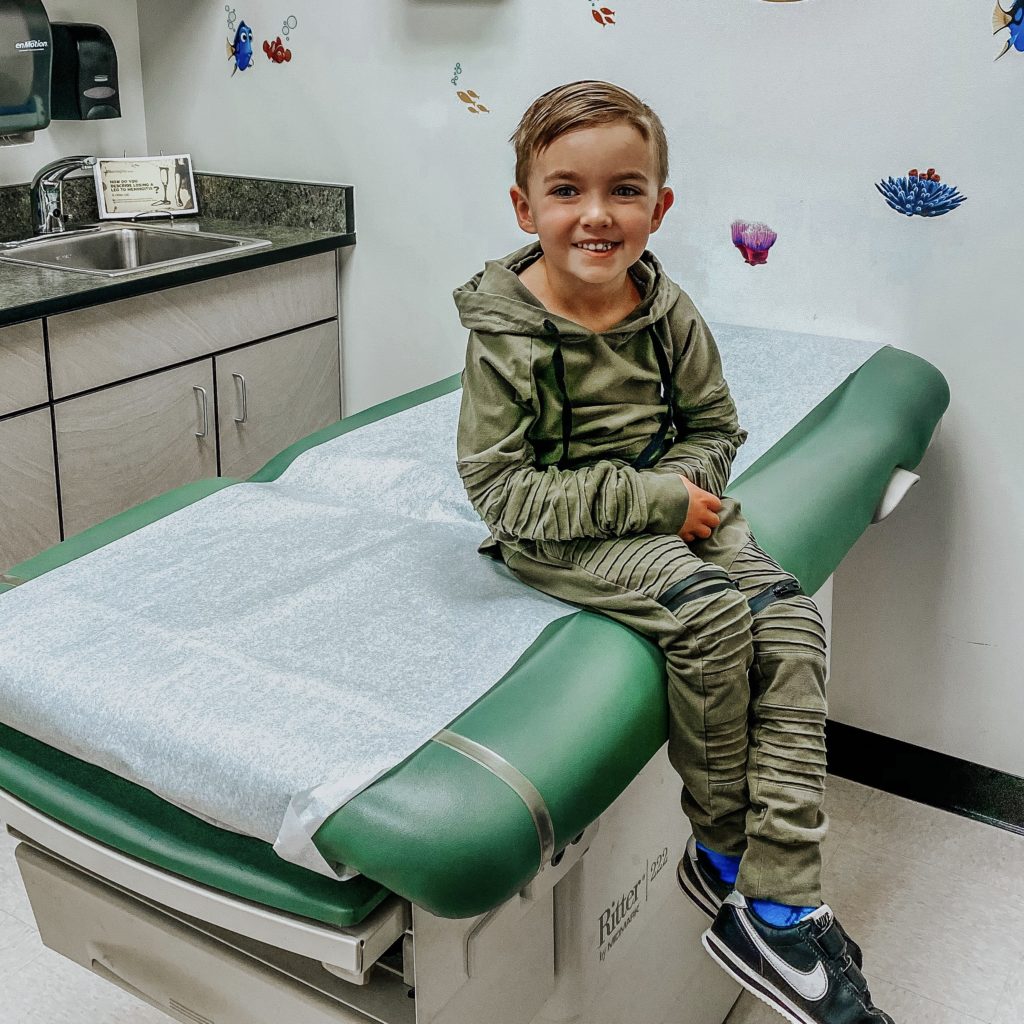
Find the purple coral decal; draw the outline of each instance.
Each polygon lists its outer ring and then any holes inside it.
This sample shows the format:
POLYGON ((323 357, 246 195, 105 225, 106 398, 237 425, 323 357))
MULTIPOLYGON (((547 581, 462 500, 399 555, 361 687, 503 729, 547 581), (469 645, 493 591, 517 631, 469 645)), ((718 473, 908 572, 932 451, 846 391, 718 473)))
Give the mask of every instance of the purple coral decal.
POLYGON ((768 252, 777 239, 777 233, 764 223, 756 222, 734 221, 731 226, 733 244, 739 249, 746 263, 752 266, 767 263, 768 252))

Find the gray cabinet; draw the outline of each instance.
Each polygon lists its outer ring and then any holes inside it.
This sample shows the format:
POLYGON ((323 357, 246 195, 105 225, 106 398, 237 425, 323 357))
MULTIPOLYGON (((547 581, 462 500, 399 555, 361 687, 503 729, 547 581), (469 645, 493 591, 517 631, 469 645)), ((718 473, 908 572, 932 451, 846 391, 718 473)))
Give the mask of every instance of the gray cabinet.
POLYGON ((217 463, 212 360, 207 359, 62 402, 55 406, 56 436, 65 537, 73 535, 124 510, 174 488, 217 474, 217 463))
POLYGON ((336 323, 331 322, 216 356, 221 475, 246 478, 263 466, 270 458, 294 442, 340 419, 341 408, 338 333, 336 323))
POLYGON ((57 541, 64 538, 177 486, 217 475, 247 477, 289 444, 339 419, 342 414, 336 256, 328 253, 62 314, 40 321, 0 329, 0 573, 57 541), (49 384, 44 336, 49 344, 49 384))
POLYGON ((44 404, 48 401, 48 394, 42 324, 41 320, 0 328, 0 416, 44 404))
POLYGON ((53 455, 53 434, 49 407, 0 420, 0 572, 60 540, 58 507, 53 455))

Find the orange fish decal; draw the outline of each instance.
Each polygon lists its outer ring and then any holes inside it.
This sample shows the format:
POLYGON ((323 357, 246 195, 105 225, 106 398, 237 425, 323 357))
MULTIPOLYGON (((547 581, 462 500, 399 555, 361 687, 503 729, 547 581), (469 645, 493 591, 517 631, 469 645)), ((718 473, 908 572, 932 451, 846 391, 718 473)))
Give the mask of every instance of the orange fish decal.
POLYGON ((489 109, 479 102, 479 96, 474 91, 470 90, 464 91, 458 89, 457 94, 460 99, 467 104, 470 112, 475 113, 483 112, 488 114, 489 109))
POLYGON ((274 42, 264 40, 263 49, 268 58, 276 63, 281 63, 290 61, 292 56, 291 50, 285 47, 279 35, 274 42))

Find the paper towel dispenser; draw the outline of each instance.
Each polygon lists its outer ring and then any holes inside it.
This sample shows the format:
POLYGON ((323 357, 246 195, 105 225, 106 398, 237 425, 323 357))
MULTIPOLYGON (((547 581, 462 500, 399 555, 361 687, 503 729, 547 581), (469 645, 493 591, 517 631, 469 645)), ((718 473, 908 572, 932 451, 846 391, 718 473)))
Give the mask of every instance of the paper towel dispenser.
POLYGON ((121 117, 116 50, 109 34, 100 26, 92 24, 53 22, 52 27, 53 46, 52 119, 57 120, 88 120, 121 117))
POLYGON ((52 37, 49 19, 40 0, 0 0, 0 137, 46 128, 50 121, 50 91, 52 48, 52 37))

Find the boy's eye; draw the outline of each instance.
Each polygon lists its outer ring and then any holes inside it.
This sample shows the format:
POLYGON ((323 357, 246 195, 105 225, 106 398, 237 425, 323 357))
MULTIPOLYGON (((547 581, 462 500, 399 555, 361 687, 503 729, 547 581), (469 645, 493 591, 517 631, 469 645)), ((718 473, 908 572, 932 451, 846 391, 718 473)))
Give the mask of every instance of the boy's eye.
POLYGON ((575 190, 573 186, 569 185, 557 186, 553 191, 554 195, 567 198, 575 194, 575 190))
POLYGON ((626 185, 616 187, 615 192, 617 194, 621 194, 629 196, 639 196, 641 193, 639 189, 634 186, 626 185))

